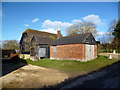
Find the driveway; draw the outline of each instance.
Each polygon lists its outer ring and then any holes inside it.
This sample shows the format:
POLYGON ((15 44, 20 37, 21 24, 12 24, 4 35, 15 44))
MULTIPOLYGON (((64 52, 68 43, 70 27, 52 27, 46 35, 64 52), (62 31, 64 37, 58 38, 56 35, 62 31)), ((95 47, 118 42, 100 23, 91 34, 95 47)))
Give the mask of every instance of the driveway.
POLYGON ((1 81, 2 79, 2 87, 5 88, 41 88, 45 86, 48 86, 55 85, 62 82, 69 77, 68 76, 66 73, 64 73, 57 70, 51 69, 49 69, 33 65, 29 65, 31 64, 24 66, 8 74, 1 77, 0 80, 1 81))

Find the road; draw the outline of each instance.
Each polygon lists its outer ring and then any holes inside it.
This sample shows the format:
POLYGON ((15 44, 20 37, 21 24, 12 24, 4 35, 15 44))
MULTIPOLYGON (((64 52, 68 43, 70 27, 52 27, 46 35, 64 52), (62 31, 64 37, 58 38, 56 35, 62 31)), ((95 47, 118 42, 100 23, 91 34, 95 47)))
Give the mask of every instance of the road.
POLYGON ((120 88, 120 60, 119 62, 111 66, 105 68, 97 72, 92 73, 82 77, 80 77, 76 80, 73 82, 68 84, 61 87, 61 89, 68 88, 120 88))

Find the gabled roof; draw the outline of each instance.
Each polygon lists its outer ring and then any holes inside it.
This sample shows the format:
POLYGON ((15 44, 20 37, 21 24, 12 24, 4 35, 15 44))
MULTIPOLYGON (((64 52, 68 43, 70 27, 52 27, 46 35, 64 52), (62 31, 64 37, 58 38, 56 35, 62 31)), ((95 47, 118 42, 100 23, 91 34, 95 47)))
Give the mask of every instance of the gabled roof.
POLYGON ((51 44, 53 41, 51 38, 47 37, 35 36, 33 36, 32 40, 33 38, 37 41, 36 42, 37 45, 42 44, 46 44, 51 45, 51 44))
POLYGON ((28 29, 24 31, 21 38, 19 43, 21 43, 21 42, 23 38, 23 36, 26 32, 27 34, 28 35, 30 40, 31 40, 33 36, 46 36, 44 37, 55 36, 53 37, 57 38, 57 34, 50 33, 42 31, 40 31, 28 28, 28 29))
POLYGON ((83 33, 85 34, 80 34, 68 36, 61 38, 58 39, 54 41, 51 45, 59 45, 72 44, 81 44, 79 43, 83 44, 96 44, 96 42, 92 34, 90 33, 83 33), (88 42, 89 42, 90 43, 88 43, 88 42))
POLYGON ((57 35, 55 34, 42 31, 40 31, 28 28, 28 29, 23 32, 23 34, 26 33, 29 35, 33 35, 40 36, 38 35, 43 36, 50 36, 51 35, 55 37, 56 39, 57 35))

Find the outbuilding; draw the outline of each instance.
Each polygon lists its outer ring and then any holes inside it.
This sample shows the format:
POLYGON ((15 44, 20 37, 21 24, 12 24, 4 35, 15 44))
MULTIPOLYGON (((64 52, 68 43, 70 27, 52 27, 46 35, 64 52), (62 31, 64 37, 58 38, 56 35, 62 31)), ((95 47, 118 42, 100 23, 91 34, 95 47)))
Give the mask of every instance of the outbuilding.
POLYGON ((97 44, 92 33, 85 33, 83 34, 73 35, 60 38, 56 40, 51 44, 50 49, 50 59, 66 60, 73 60, 82 61, 86 61, 91 60, 97 58, 97 44))
POLYGON ((57 38, 57 34, 50 33, 48 32, 40 31, 28 28, 28 29, 23 32, 22 35, 22 36, 19 43, 20 43, 20 52, 23 54, 30 54, 30 49, 31 41, 34 35, 35 36, 48 37, 53 36, 51 37, 57 38))
POLYGON ((34 36, 33 37, 31 41, 31 47, 30 54, 32 58, 30 59, 35 60, 37 60, 38 57, 38 59, 45 58, 49 58, 50 56, 50 46, 53 41, 50 37, 34 36))

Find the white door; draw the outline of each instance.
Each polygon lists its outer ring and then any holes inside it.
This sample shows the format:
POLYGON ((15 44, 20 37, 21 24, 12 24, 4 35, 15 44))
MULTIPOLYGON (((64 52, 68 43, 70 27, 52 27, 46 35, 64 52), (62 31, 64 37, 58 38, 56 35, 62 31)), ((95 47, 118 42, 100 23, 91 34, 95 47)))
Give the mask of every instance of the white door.
POLYGON ((89 60, 94 59, 94 45, 85 45, 85 55, 86 61, 89 60))
POLYGON ((38 53, 39 57, 45 57, 46 55, 46 48, 39 48, 39 49, 38 53))

